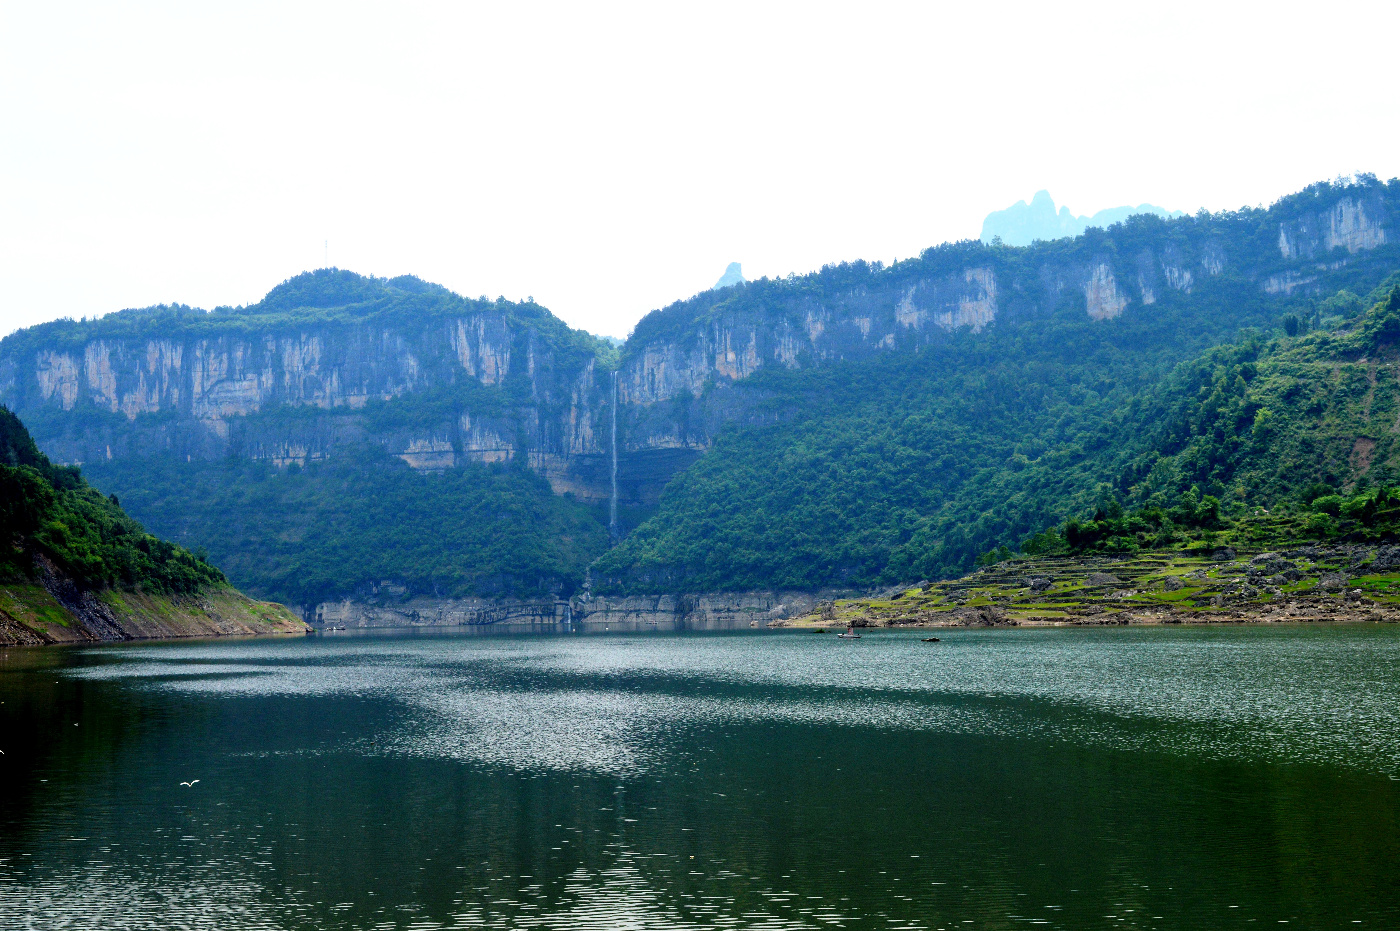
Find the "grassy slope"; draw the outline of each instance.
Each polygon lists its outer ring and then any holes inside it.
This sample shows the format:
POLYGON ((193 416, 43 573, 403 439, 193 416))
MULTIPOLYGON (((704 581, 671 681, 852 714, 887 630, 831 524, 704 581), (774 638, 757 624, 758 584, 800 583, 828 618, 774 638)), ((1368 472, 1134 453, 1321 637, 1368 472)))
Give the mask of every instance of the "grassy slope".
POLYGON ((187 551, 149 534, 113 501, 90 487, 76 469, 56 467, 37 448, 22 423, 9 411, 0 407, 0 539, 6 544, 0 552, 0 645, 75 642, 117 638, 144 638, 304 631, 305 626, 280 605, 255 602, 229 587, 221 572, 187 551))
POLYGON ((1376 552, 1350 546, 1306 547, 1274 554, 1237 552, 1235 558, 1225 560, 1176 550, 1123 556, 1089 556, 1066 558, 1015 558, 959 579, 900 590, 878 597, 840 600, 790 623, 798 627, 875 626, 987 626, 1055 624, 1086 624, 1352 621, 1400 621, 1400 573, 1390 563, 1375 569, 1376 552))
MULTIPOLYGON (((305 625, 282 605, 252 600, 231 588, 210 588, 196 594, 164 594, 107 589, 96 597, 111 612, 121 633, 129 639, 151 639, 292 633, 305 633, 305 625)), ((83 618, 57 601, 43 586, 33 583, 0 584, 0 644, 82 643, 102 639, 83 618)))

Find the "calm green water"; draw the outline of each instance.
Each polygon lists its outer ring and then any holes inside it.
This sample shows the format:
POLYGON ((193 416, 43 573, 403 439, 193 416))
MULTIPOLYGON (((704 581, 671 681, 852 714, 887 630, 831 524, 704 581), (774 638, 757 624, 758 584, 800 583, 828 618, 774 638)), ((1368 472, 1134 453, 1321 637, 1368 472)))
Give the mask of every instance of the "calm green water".
POLYGON ((14 651, 0 658, 0 928, 150 929, 711 928, 1100 928, 1400 928, 1400 629, 1378 628, 953 632, 934 646, 894 631, 847 643, 805 632, 613 636, 376 636, 14 651))

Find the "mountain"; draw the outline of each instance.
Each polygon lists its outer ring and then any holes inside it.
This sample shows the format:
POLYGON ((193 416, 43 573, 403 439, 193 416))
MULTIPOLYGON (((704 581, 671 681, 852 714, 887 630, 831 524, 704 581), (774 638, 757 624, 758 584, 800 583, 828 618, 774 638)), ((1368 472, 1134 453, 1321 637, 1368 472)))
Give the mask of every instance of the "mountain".
POLYGON ((746 280, 742 274, 741 264, 737 262, 732 262, 727 267, 724 273, 711 290, 717 290, 744 283, 746 280))
MULTIPOLYGON (((1228 424, 1209 421, 1221 405, 1213 385, 1223 378, 1226 393, 1254 379, 1256 359, 1271 346, 1259 332, 1312 326, 1349 327, 1366 302, 1346 291, 1326 300, 1290 303, 1287 313, 1213 321, 1193 314, 1189 303, 1133 320, 1130 314, 1106 324, 1073 310, 1019 327, 995 327, 974 338, 897 357, 808 370, 761 372, 731 390, 768 396, 773 422, 729 431, 665 490, 657 514, 594 565, 603 591, 692 590, 775 587, 811 590, 836 583, 864 587, 961 573, 984 551, 1016 541, 1073 513, 1093 508, 1105 482, 1125 501, 1175 497, 1196 484, 1235 507, 1270 504, 1303 479, 1352 487, 1351 448, 1376 450, 1368 481, 1400 480, 1390 464, 1390 444, 1375 423, 1336 415, 1334 398, 1318 409, 1325 417, 1283 425, 1284 407, 1272 404, 1259 422, 1275 425, 1277 442, 1254 450, 1278 472, 1245 480, 1216 467, 1240 430, 1249 432, 1260 406, 1230 409, 1228 424), (1241 342, 1209 348, 1241 323, 1253 323, 1241 342), (1201 435, 1219 438, 1220 448, 1203 452, 1189 441, 1201 435), (1284 455, 1283 442, 1298 444, 1323 458, 1284 455)), ((1291 384, 1299 396, 1330 397, 1323 377, 1347 370, 1338 359, 1291 384)), ((1370 395, 1378 419, 1391 410, 1387 386, 1370 395)))
POLYGON ((0 407, 0 558, 0 644, 129 639, 136 637, 263 633, 303 629, 281 606, 253 603, 230 588, 223 574, 203 557, 149 534, 123 511, 115 496, 108 499, 87 484, 76 468, 56 466, 40 452, 25 427, 11 411, 0 407))
POLYGON ((1048 241, 1081 235, 1090 227, 1106 228, 1116 223, 1120 223, 1135 215, 1153 215, 1169 219, 1185 216, 1184 212, 1167 210, 1150 204, 1109 208, 1098 212, 1091 216, 1074 216, 1067 207, 1060 206, 1058 212, 1048 191, 1042 190, 1035 194, 1029 204, 1021 201, 1003 210, 992 212, 985 218, 980 241, 990 244, 998 237, 1004 245, 1027 246, 1038 240, 1048 241))
POLYGON ((413 278, 375 279, 331 269, 292 278, 255 305, 207 311, 167 306, 36 326, 0 341, 0 397, 23 416, 50 457, 76 465, 153 528, 191 547, 202 545, 237 584, 326 618, 357 605, 414 605, 405 618, 485 616, 505 602, 546 602, 591 590, 611 596, 879 584, 960 572, 990 548, 1013 544, 1092 505, 1101 482, 1125 490, 1123 471, 1143 450, 1122 427, 1182 365, 1253 330, 1276 334, 1287 318, 1335 328, 1363 311, 1366 297, 1400 266, 1400 182, 1318 183, 1267 208, 1169 219, 1148 215, 1029 248, 971 242, 942 245, 895 265, 855 262, 703 292, 645 316, 621 349, 568 327, 539 305, 466 299, 413 278), (623 541, 615 547, 607 529, 614 500, 623 541))

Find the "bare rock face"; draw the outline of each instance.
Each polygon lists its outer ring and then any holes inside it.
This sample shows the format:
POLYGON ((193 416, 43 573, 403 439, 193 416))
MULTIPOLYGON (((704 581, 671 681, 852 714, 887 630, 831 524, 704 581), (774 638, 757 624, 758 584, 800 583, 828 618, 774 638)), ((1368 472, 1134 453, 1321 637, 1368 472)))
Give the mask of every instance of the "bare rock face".
POLYGON ((1121 580, 1117 577, 1108 573, 1098 572, 1092 572, 1086 578, 1087 584, 1093 586, 1100 586, 1121 584, 1121 580))
POLYGON ((836 619, 833 597, 845 597, 852 592, 755 591, 727 593, 625 596, 577 596, 569 600, 548 597, 532 599, 393 597, 326 602, 308 609, 304 619, 316 628, 437 627, 520 627, 543 631, 574 630, 644 631, 649 630, 727 630, 757 627, 779 627, 792 618, 819 612, 824 619, 836 619))
POLYGON ((1378 247, 1389 241, 1388 233, 1381 221, 1383 213, 1374 200, 1348 196, 1339 200, 1323 213, 1280 224, 1278 245, 1281 254, 1285 259, 1310 258, 1341 247, 1351 254, 1378 247))
POLYGON ((1338 573, 1324 575, 1320 577, 1318 587, 1323 590, 1332 592, 1341 591, 1345 588, 1349 580, 1345 574, 1338 573))
POLYGON ((1390 571, 1400 567, 1400 546, 1389 545, 1379 547, 1374 558, 1369 567, 1371 571, 1390 571))
POLYGON ((1005 610, 997 607, 981 606, 957 608, 947 613, 948 623, 953 626, 978 627, 1014 626, 1016 622, 1012 621, 1005 610))
POLYGON ((1093 267, 1091 274, 1084 286, 1088 316, 1096 320, 1112 319, 1120 315, 1128 304, 1128 297, 1119 291, 1111 266, 1105 261, 1101 261, 1093 267))

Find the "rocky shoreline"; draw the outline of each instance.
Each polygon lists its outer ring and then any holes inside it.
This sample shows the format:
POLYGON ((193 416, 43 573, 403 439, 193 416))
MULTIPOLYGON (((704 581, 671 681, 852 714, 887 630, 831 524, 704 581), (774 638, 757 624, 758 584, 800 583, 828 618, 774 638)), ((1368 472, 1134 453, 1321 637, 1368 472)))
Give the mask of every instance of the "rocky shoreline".
POLYGON ((1122 626, 1131 625, 1313 623, 1323 622, 1400 623, 1400 546, 1333 545, 1296 547, 1272 551, 1169 551, 1119 556, 1105 555, 1074 558, 1015 558, 951 581, 893 589, 878 597, 823 601, 813 611, 774 626, 949 627, 1122 626))
POLYGON ((462 598, 458 599, 381 597, 373 599, 326 602, 304 612, 303 619, 313 627, 357 629, 386 628, 511 626, 544 631, 577 631, 720 630, 768 627, 812 612, 821 603, 856 594, 848 590, 832 589, 818 592, 780 591, 758 591, 726 593, 599 596, 584 592, 571 598, 515 599, 462 598))
POLYGON ((304 619, 314 628, 506 627, 537 632, 582 631, 628 632, 770 628, 867 627, 1007 627, 1356 622, 1400 623, 1400 546, 1299 546, 1275 551, 1173 551, 1139 554, 1009 560, 955 580, 896 587, 872 595, 832 589, 818 592, 782 591, 614 596, 579 594, 567 599, 397 599, 389 592, 382 598, 322 603, 304 613, 304 619))
POLYGON ((300 619, 280 605, 256 602, 230 590, 182 598, 118 592, 77 593, 53 578, 40 585, 0 587, 0 645, 95 642, 162 638, 310 632, 318 629, 491 628, 541 632, 626 632, 800 628, 966 628, 1318 623, 1400 623, 1400 546, 1303 546, 1258 553, 1235 549, 1009 560, 955 580, 896 587, 868 596, 845 590, 601 596, 584 592, 567 599, 395 598, 392 592, 371 600, 327 602, 305 611, 300 619))
POLYGON ((1334 604, 1315 604, 1291 601, 1279 605, 1253 609, 1227 609, 1208 613, 1170 610, 1140 611, 1114 611, 1062 618, 1017 617, 1000 608, 959 609, 928 617, 882 617, 873 612, 864 616, 843 613, 838 617, 811 614, 790 620, 774 621, 768 627, 814 628, 835 628, 849 625, 859 628, 960 628, 1183 625, 1338 623, 1400 623, 1400 609, 1361 602, 1342 602, 1334 604))

